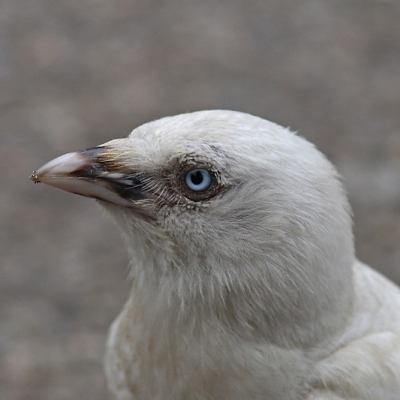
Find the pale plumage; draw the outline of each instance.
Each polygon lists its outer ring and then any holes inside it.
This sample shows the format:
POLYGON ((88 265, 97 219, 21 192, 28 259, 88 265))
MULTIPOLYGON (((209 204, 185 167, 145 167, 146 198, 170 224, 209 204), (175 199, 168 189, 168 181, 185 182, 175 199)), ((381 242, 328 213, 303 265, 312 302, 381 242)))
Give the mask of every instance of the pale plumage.
POLYGON ((106 356, 106 371, 110 391, 115 399, 204 400, 266 399, 271 400, 400 399, 400 291, 395 285, 355 259, 349 204, 334 167, 308 141, 275 124, 243 113, 216 110, 199 112, 161 119, 136 128, 128 138, 114 140, 96 148, 66 155, 45 165, 32 175, 32 179, 89 197, 95 197, 114 216, 124 235, 131 258, 132 292, 122 312, 111 327, 106 356))

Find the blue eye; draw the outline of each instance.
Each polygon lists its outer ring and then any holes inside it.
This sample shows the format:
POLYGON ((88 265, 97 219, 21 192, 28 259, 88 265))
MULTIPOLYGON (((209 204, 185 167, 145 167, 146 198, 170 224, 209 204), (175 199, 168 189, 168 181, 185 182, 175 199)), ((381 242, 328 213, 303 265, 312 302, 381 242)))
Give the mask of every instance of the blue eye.
POLYGON ((186 174, 185 178, 185 182, 189 189, 195 192, 202 192, 208 189, 211 185, 212 181, 212 177, 209 171, 202 169, 194 169, 186 174))

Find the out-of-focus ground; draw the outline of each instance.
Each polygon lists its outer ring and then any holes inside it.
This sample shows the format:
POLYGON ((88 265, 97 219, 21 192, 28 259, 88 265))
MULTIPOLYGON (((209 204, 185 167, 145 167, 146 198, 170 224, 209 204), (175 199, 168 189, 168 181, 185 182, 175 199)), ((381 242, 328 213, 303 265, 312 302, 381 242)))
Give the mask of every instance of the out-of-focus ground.
POLYGON ((108 327, 120 309, 127 294, 127 257, 119 233, 114 225, 93 201, 30 182, 28 177, 32 170, 59 154, 96 145, 113 138, 124 136, 141 123, 167 115, 200 109, 223 108, 246 111, 291 127, 316 144, 337 166, 345 180, 354 210, 358 257, 400 283, 400 2, 396 0, 225 1, 39 0, 0 0, 0 258, 0 398, 18 400, 77 399, 106 399, 105 384, 102 371, 103 348, 108 327))

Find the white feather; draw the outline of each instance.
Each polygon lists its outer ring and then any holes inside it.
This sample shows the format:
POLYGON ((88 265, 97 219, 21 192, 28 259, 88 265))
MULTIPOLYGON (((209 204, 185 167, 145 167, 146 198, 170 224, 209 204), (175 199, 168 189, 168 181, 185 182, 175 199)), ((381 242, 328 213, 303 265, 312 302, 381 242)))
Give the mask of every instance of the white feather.
POLYGON ((134 130, 128 138, 111 141, 107 145, 112 153, 112 164, 121 168, 113 173, 131 171, 147 178, 143 189, 154 192, 154 198, 138 201, 132 209, 102 202, 115 219, 123 232, 131 258, 132 291, 124 309, 111 328, 107 347, 106 370, 110 392, 117 400, 255 400, 342 400, 346 399, 385 400, 400 399, 400 291, 394 284, 355 259, 351 216, 346 194, 334 167, 306 140, 275 124, 247 114, 216 110, 180 115, 148 123, 134 130), (215 170, 222 192, 205 201, 189 201, 177 184, 176 167, 185 162, 191 165, 206 165, 215 170))

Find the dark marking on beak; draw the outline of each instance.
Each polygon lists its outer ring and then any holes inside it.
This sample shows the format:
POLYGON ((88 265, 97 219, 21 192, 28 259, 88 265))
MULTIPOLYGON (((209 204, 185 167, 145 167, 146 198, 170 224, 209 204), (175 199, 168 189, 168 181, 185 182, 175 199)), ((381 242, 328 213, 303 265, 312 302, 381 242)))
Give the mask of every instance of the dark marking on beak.
POLYGON ((74 153, 69 153, 52 160, 30 175, 30 179, 36 183, 41 182, 77 194, 102 200, 126 207, 136 207, 135 202, 149 198, 149 193, 143 190, 143 178, 137 174, 129 172, 124 172, 116 168, 112 161, 108 162, 107 158, 102 156, 105 150, 110 149, 107 145, 81 150, 74 153))

